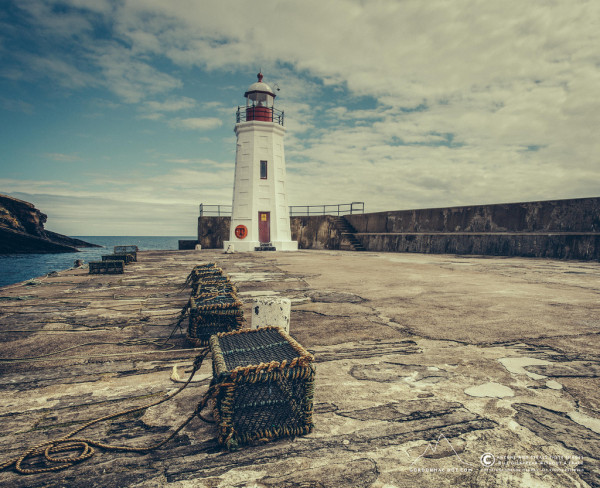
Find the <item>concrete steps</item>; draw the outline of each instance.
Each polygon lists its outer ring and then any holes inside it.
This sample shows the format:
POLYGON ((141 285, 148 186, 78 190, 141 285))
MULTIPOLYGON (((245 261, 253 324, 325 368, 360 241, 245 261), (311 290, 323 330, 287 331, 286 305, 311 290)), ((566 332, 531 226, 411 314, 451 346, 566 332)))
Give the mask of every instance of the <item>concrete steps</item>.
POLYGON ((334 222, 336 227, 342 236, 344 238, 348 241, 352 250, 357 251, 364 251, 366 250, 362 244, 356 236, 356 229, 349 223, 345 217, 341 216, 336 216, 338 217, 334 217, 334 222))

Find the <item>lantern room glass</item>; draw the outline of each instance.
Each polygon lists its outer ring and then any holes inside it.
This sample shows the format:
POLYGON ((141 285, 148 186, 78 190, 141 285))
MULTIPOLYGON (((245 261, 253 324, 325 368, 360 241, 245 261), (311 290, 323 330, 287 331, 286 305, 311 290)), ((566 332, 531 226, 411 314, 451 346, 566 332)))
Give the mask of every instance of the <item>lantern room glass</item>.
POLYGON ((246 101, 246 107, 255 106, 273 108, 274 102, 274 96, 264 92, 256 91, 255 92, 251 92, 247 94, 246 101))

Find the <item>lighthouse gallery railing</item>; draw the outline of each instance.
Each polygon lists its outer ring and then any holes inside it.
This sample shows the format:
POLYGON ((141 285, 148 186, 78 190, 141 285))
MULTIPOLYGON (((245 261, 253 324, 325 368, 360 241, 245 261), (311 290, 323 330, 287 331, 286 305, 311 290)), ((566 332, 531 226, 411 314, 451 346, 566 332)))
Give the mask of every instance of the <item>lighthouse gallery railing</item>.
POLYGON ((284 112, 271 107, 254 106, 246 107, 238 107, 236 117, 236 123, 251 121, 262 121, 273 122, 283 126, 284 124, 284 112))

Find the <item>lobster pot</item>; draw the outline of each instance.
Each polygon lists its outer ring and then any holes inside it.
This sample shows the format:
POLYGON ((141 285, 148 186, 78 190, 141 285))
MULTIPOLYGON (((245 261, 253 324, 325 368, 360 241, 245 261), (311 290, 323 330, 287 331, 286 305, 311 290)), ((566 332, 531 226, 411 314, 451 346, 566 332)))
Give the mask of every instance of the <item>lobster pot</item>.
POLYGON ((219 295, 212 292, 209 296, 191 297, 189 301, 189 311, 188 340, 197 347, 206 346, 209 342, 210 336, 222 332, 234 331, 240 329, 243 324, 243 317, 242 304, 238 300, 235 294, 227 294, 219 295))
POLYGON ((114 246, 113 251, 116 254, 137 252, 139 250, 137 245, 125 245, 123 246, 114 246))
POLYGON ((128 245, 124 246, 114 246, 113 251, 114 255, 123 254, 129 254, 133 256, 133 261, 137 261, 137 257, 138 247, 137 245, 128 245))
POLYGON ((200 265, 196 265, 193 269, 192 272, 197 271, 199 271, 207 269, 215 268, 217 267, 215 262, 207 262, 209 263, 204 263, 200 265))
POLYGON ((102 261, 121 261, 125 263, 126 264, 136 261, 136 258, 131 254, 114 254, 110 255, 103 255, 102 257, 102 261))
POLYGON ((216 267, 208 269, 200 270, 196 270, 192 271, 191 276, 191 283, 197 283, 207 279, 212 279, 218 277, 223 277, 223 272, 221 268, 216 267))
POLYGON ((191 289, 192 287, 191 295, 194 297, 199 297, 206 294, 215 293, 222 295, 223 294, 237 294, 237 289, 234 284, 230 282, 229 278, 225 276, 221 276, 219 277, 212 277, 204 281, 192 284, 191 289))
POLYGON ((195 266, 187 277, 186 280, 186 284, 191 284, 198 283, 204 280, 205 278, 215 276, 221 276, 223 273, 221 268, 217 267, 215 263, 206 263, 204 264, 195 266))
POLYGON ((282 437, 292 437, 311 433, 313 426, 313 403, 315 370, 313 356, 282 329, 275 327, 266 327, 258 329, 218 334, 209 338, 213 361, 213 385, 217 384, 217 392, 214 404, 214 416, 218 429, 218 442, 230 449, 234 449, 240 445, 258 443, 282 437))
POLYGON ((110 261, 92 262, 89 263, 89 269, 88 274, 124 274, 124 261, 112 261, 108 260, 110 261))
POLYGON ((201 273, 194 273, 189 280, 189 282, 192 286, 204 283, 204 282, 219 281, 229 281, 229 277, 223 274, 221 268, 216 268, 215 271, 204 271, 201 273))

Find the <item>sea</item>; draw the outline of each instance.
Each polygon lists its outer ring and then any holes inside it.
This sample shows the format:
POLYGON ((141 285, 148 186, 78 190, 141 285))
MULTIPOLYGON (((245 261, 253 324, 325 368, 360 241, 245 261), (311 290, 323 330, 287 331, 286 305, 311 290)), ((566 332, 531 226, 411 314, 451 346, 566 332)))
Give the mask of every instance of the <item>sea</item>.
POLYGON ((197 236, 176 236, 172 237, 158 236, 73 236, 80 239, 103 247, 97 248, 81 248, 80 252, 68 253, 36 254, 0 254, 0 287, 29 280, 43 276, 54 271, 66 270, 72 267, 77 259, 81 260, 86 264, 92 261, 101 261, 101 255, 112 254, 114 246, 125 245, 137 245, 139 250, 178 250, 178 240, 196 240, 197 236))

